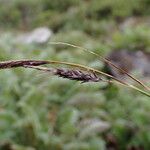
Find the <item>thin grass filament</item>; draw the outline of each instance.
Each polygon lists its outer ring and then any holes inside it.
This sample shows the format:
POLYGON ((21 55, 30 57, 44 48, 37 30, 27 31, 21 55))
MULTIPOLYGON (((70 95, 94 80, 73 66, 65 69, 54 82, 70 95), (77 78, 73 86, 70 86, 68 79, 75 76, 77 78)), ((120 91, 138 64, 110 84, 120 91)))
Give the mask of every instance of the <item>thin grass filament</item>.
POLYGON ((106 63, 112 66, 123 73, 124 73, 133 80, 142 86, 147 90, 150 91, 150 87, 149 87, 143 83, 143 82, 136 78, 132 75, 128 73, 128 72, 121 68, 117 66, 109 60, 106 58, 105 58, 98 54, 83 47, 68 43, 62 42, 50 42, 50 44, 53 44, 58 45, 58 44, 70 46, 76 48, 78 48, 85 51, 86 52, 91 53, 93 55, 97 56, 101 60, 106 63))

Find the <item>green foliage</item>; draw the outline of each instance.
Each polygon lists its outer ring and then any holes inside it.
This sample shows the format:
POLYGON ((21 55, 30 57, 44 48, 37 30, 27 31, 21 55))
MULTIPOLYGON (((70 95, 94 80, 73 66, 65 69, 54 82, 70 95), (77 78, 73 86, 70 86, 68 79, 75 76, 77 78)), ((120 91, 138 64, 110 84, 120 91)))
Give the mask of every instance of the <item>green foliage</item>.
MULTIPOLYGON (((83 84, 52 76, 46 73, 42 73, 29 69, 18 68, 10 70, 0 70, 0 149, 5 149, 10 146, 14 150, 103 150, 107 149, 108 141, 107 136, 112 134, 119 148, 123 150, 133 146, 138 147, 142 147, 146 150, 150 150, 150 136, 149 132, 150 116, 150 105, 149 98, 135 91, 127 89, 121 86, 109 85, 106 83, 89 83, 83 84)), ((23 28, 28 29, 42 25, 50 27, 54 32, 51 41, 60 41, 80 45, 104 56, 108 54, 111 50, 117 49, 144 50, 148 52, 150 48, 150 30, 147 21, 144 17, 149 14, 149 1, 147 0, 90 0, 35 0, 9 0, 0 2, 0 23, 1 27, 0 42, 0 60, 23 59, 59 60, 80 63, 100 69, 102 69, 104 64, 99 61, 96 57, 75 48, 59 45, 54 46, 47 43, 42 45, 34 44, 27 45, 16 42, 15 38, 18 32, 3 32, 2 29, 18 30, 23 28), (143 20, 133 22, 134 15, 143 16, 143 20), (128 24, 128 17, 131 17, 132 22, 128 24), (122 23, 118 22, 118 18, 124 19, 122 23)))
POLYGON ((91 34, 93 34, 92 31, 98 32, 97 28, 100 24, 98 20, 107 18, 111 18, 120 19, 134 15, 139 15, 137 16, 146 15, 150 13, 148 8, 150 4, 148 0, 125 0, 127 1, 121 0, 92 0, 88 1, 72 0, 54 0, 56 1, 50 0, 21 0, 23 1, 17 0, 9 0, 5 1, 0 1, 0 14, 1 26, 8 27, 15 27, 25 28, 36 27, 40 25, 47 25, 55 30, 59 30, 62 26, 66 29, 80 29, 85 30, 91 34))
POLYGON ((126 48, 134 50, 141 49, 143 49, 149 51, 148 46, 149 48, 150 44, 149 38, 150 40, 149 34, 150 30, 149 30, 147 25, 139 25, 141 26, 126 28, 123 32, 123 33, 118 32, 114 33, 113 38, 116 48, 120 49, 121 48, 126 48))

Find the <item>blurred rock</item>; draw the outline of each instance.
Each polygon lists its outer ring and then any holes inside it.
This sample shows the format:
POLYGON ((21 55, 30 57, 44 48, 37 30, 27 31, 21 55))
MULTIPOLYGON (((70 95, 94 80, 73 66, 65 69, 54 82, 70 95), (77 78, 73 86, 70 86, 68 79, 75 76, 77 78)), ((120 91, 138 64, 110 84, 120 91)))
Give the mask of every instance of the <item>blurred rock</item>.
MULTIPOLYGON (((118 51, 113 51, 107 58, 113 63, 119 67, 125 70, 129 73, 133 72, 137 72, 140 77, 145 78, 146 78, 150 79, 150 53, 141 51, 135 51, 122 50, 118 51)), ((113 67, 109 65, 107 65, 108 69, 110 74, 114 75, 114 76, 119 78, 124 79, 127 77, 123 72, 119 71, 113 67)))
POLYGON ((45 27, 41 27, 37 28, 32 31, 28 33, 22 34, 24 35, 19 35, 19 37, 17 37, 17 41, 22 43, 29 44, 34 43, 41 44, 45 43, 49 40, 52 35, 52 32, 49 28, 45 27))

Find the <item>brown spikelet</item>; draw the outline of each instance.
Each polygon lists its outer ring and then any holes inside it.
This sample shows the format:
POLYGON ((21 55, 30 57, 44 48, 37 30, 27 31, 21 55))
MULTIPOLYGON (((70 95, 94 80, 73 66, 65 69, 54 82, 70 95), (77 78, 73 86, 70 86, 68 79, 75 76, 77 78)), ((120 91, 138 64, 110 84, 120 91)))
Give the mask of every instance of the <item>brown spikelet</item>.
POLYGON ((43 61, 33 60, 17 60, 13 61, 14 60, 10 61, 6 61, 0 62, 0 69, 12 68, 17 67, 22 67, 26 65, 27 65, 30 66, 28 65, 37 66, 47 64, 47 61, 43 61))
POLYGON ((95 74, 96 73, 90 72, 82 71, 78 69, 72 70, 74 69, 58 68, 50 68, 38 66, 31 66, 26 65, 23 67, 30 68, 31 68, 47 72, 52 73, 54 75, 64 78, 72 80, 81 81, 82 83, 89 82, 98 82, 103 80, 104 82, 104 80, 95 74))
POLYGON ((57 69, 55 75, 58 75, 60 77, 69 79, 73 80, 82 81, 82 83, 87 82, 100 82, 98 81, 103 80, 94 73, 84 72, 80 70, 75 70, 61 69, 57 69))
MULTIPOLYGON (((99 70, 86 66, 79 64, 67 62, 57 61, 51 61, 33 60, 13 60, 11 61, 6 61, 0 62, 0 70, 3 69, 11 68, 15 67, 19 67, 32 68, 43 71, 50 72, 61 77, 66 78, 73 80, 81 81, 82 83, 87 82, 95 82, 104 81, 110 83, 117 83, 133 89, 140 92, 145 95, 149 97, 150 97, 150 94, 142 89, 138 88, 138 87, 128 83, 122 81, 118 79, 111 75, 99 70), (75 70, 64 70, 64 68, 60 69, 56 69, 54 68, 52 69, 48 68, 39 66, 45 64, 59 64, 67 65, 73 68, 79 68, 75 70), (113 80, 105 80, 97 76, 96 73, 107 77, 109 77, 113 80), (80 71, 82 70, 86 70, 87 71, 80 71), (80 68, 81 70, 79 70, 80 68)), ((149 86, 147 89, 149 90, 149 86)))

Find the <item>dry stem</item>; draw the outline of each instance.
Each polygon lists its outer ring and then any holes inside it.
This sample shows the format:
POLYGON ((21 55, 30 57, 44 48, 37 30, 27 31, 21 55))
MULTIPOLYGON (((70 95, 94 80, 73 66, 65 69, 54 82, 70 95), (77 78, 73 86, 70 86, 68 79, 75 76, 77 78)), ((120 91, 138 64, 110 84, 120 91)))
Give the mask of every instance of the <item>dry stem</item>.
MULTIPOLYGON (((114 79, 115 83, 116 82, 123 85, 138 91, 150 97, 150 94, 135 86, 124 82, 118 79, 113 76, 103 72, 99 70, 94 69, 90 67, 79 64, 71 63, 67 62, 55 61, 49 61, 31 60, 15 60, 17 61, 11 60, 13 61, 6 61, 0 62, 0 69, 4 69, 16 67, 23 67, 34 68, 39 70, 43 70, 44 68, 39 65, 48 64, 62 64, 67 65, 69 66, 79 68, 75 70, 69 70, 59 69, 53 70, 54 75, 57 75, 61 77, 84 82, 95 82, 102 81, 102 79, 96 75, 96 73, 101 75, 109 77, 112 79, 113 79, 112 81, 106 80, 109 82, 113 82, 114 79), (87 72, 85 73, 78 69, 86 70, 87 72)), ((46 69, 48 70, 46 71, 51 71, 52 73, 52 69, 45 68, 46 69)))
POLYGON ((133 80, 140 84, 142 86, 147 90, 150 91, 150 87, 149 87, 143 83, 143 82, 136 78, 132 75, 130 74, 125 70, 119 67, 106 58, 105 58, 98 54, 83 47, 68 43, 62 42, 50 42, 50 44, 60 44, 67 45, 72 47, 81 49, 85 51, 86 52, 88 52, 96 56, 102 60, 104 62, 110 65, 123 73, 124 73, 133 80))

